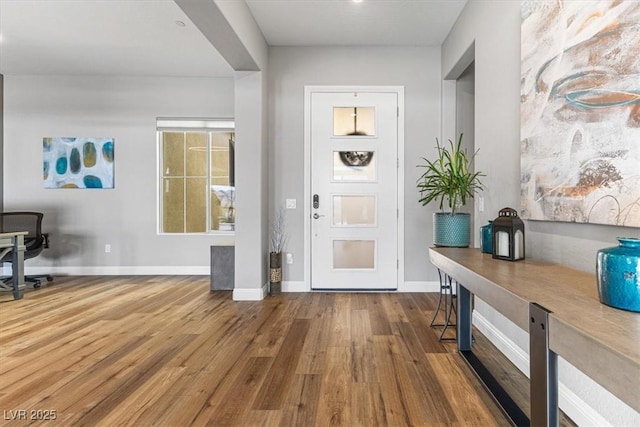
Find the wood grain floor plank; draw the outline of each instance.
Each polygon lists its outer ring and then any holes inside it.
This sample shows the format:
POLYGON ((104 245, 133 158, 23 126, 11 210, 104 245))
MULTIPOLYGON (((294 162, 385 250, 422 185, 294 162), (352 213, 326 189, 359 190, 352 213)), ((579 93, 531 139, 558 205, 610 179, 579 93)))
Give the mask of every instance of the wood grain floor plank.
POLYGON ((73 422, 78 425, 91 425, 98 421, 100 421, 112 411, 116 410, 119 404, 123 402, 126 397, 133 393, 152 377, 157 371, 162 369, 187 343, 195 338, 193 335, 183 335, 172 338, 172 340, 165 342, 160 351, 153 353, 153 356, 144 361, 137 369, 129 371, 122 377, 112 381, 112 388, 108 382, 102 383, 101 387, 99 401, 93 402, 84 410, 79 418, 73 422))
POLYGON ((452 413, 456 415, 457 421, 469 425, 473 425, 480 426, 495 423, 506 426, 511 424, 500 411, 493 407, 487 407, 479 396, 475 387, 478 383, 474 384, 466 381, 464 370, 463 362, 456 355, 444 354, 427 354, 429 361, 434 370, 443 389, 444 394, 452 409, 452 413))
POLYGON ((352 334, 351 347, 352 365, 351 369, 353 382, 367 382, 369 383, 378 382, 378 378, 377 373, 378 371, 374 352, 372 328, 370 322, 370 318, 368 310, 357 309, 359 310, 352 310, 351 319, 351 326, 352 334))
POLYGON ((406 315, 403 308, 400 303, 398 294, 388 294, 388 297, 381 299, 382 304, 386 317, 391 324, 402 322, 410 322, 406 315))
POLYGON ((326 351, 329 346, 330 336, 332 331, 328 326, 330 323, 332 309, 325 307, 312 320, 302 350, 296 369, 296 373, 301 374, 321 374, 324 372, 326 351))
POLYGON ((298 426, 302 427, 314 425, 316 418, 322 383, 322 374, 296 374, 292 382, 290 391, 285 402, 285 406, 282 412, 282 425, 291 426, 298 426))
POLYGON ((351 383, 352 425, 366 427, 385 427, 389 425, 385 415, 384 402, 380 388, 380 384, 376 382, 371 383, 351 383))
MULTIPOLYGON (((85 277, 59 277, 50 285, 27 292, 22 300, 0 303, 0 410, 56 409, 58 426, 165 426, 218 425, 241 426, 311 426, 315 425, 376 426, 502 425, 505 419, 456 351, 455 344, 441 344, 437 339, 437 332, 427 326, 437 301, 437 294, 357 293, 314 292, 267 297, 264 301, 234 302, 231 292, 209 292, 208 276, 133 276, 85 277)), ((475 343, 515 393, 522 400, 529 383, 511 370, 483 338, 475 343)), ((25 422, 5 420, 7 425, 25 426, 25 422)))
POLYGON ((269 369, 273 363, 273 359, 269 357, 250 357, 247 362, 240 370, 239 375, 232 381, 228 390, 221 389, 219 398, 211 400, 208 406, 199 412, 193 422, 193 425, 239 425, 245 417, 245 414, 251 409, 247 403, 253 400, 269 369))
POLYGON ((329 341, 328 345, 331 347, 349 347, 351 344, 351 294, 345 293, 334 294, 334 302, 331 308, 331 322, 330 326, 331 332, 329 336, 329 341))
POLYGON ((253 405, 253 409, 264 410, 282 409, 282 406, 285 399, 285 395, 290 387, 309 327, 309 320, 303 319, 297 319, 292 322, 291 327, 284 340, 272 366, 259 391, 253 405))
POLYGON ((127 396, 120 404, 117 409, 112 411, 104 416, 100 423, 109 426, 136 426, 145 425, 139 419, 148 407, 151 407, 162 396, 170 392, 175 383, 184 373, 184 368, 169 367, 165 367, 156 372, 148 381, 139 388, 127 396))
POLYGON ((389 425, 398 426, 411 426, 412 422, 402 397, 401 385, 398 383, 397 374, 394 369, 394 359, 400 357, 400 352, 395 336, 376 336, 374 339, 375 356, 378 364, 378 376, 380 379, 380 389, 384 406, 384 410, 385 416, 389 425))
POLYGON ((402 329, 412 344, 411 348, 414 352, 419 351, 433 353, 446 353, 447 350, 443 343, 439 341, 437 335, 430 330, 430 325, 431 317, 427 315, 428 312, 423 311, 416 302, 417 298, 413 298, 413 294, 406 294, 400 300, 400 305, 402 306, 406 316, 409 321, 405 324, 409 327, 402 329))
POLYGON ((375 335, 392 335, 392 333, 389 318, 386 313, 381 298, 376 298, 376 294, 367 294, 367 310, 369 311, 370 321, 372 329, 372 333, 375 335))
POLYGON ((246 420, 241 424, 244 426, 258 427, 277 426, 282 426, 286 425, 281 422, 282 413, 278 410, 250 410, 247 414, 246 420))
POLYGON ((326 359, 327 364, 322 382, 315 425, 343 426, 347 426, 351 424, 351 356, 349 347, 329 347, 326 359))

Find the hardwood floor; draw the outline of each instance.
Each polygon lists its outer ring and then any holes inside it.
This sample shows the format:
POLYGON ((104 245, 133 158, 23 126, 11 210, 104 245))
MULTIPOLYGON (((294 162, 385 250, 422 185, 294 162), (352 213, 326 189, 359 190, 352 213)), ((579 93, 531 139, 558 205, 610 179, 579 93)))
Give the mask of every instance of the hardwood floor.
POLYGON ((197 276, 58 277, 50 286, 26 293, 24 300, 0 302, 0 409, 3 413, 2 425, 24 425, 38 422, 32 419, 55 415, 55 421, 41 421, 42 425, 77 426, 186 426, 190 425, 283 426, 341 425, 345 426, 510 425, 457 353, 453 343, 439 343, 436 332, 428 327, 438 294, 288 293, 258 302, 232 302, 230 292, 209 293, 209 277, 197 276))

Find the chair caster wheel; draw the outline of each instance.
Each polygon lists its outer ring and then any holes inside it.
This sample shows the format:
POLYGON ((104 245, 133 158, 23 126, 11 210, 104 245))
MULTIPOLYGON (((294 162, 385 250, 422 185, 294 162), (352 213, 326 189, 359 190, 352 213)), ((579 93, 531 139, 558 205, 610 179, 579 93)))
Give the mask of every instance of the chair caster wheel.
POLYGON ((41 287, 41 284, 39 283, 37 283, 32 286, 34 287, 32 288, 37 289, 41 287))

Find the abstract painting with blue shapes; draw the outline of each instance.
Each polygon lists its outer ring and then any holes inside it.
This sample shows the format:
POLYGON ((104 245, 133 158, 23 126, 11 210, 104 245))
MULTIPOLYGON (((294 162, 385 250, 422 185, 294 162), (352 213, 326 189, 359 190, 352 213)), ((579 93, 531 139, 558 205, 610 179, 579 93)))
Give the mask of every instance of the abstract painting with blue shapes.
POLYGON ((43 170, 44 188, 80 188, 109 189, 114 188, 114 138, 58 137, 44 137, 43 142, 43 170))

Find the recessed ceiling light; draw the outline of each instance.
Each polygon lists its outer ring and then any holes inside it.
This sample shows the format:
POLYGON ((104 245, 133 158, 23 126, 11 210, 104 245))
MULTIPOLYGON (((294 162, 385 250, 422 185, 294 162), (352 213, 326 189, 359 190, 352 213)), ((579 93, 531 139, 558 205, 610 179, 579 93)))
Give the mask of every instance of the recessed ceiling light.
POLYGON ((179 20, 177 20, 176 19, 175 24, 180 27, 185 27, 186 25, 183 21, 179 20))
POLYGON ((362 0, 351 0, 355 3, 361 3, 364 1, 362 0))

